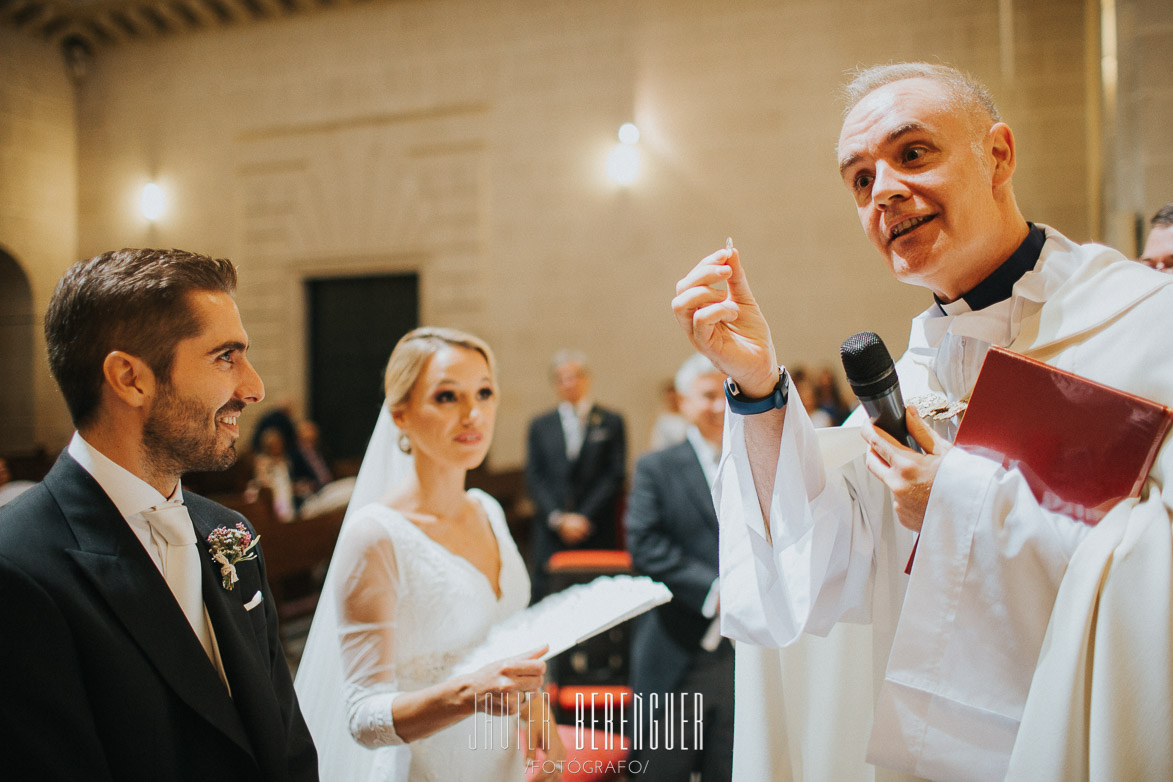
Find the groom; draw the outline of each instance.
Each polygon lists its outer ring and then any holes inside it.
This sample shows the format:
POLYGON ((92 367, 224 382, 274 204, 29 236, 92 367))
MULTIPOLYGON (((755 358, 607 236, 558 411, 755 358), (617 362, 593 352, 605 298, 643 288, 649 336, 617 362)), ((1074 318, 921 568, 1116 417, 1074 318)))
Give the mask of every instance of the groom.
POLYGON ((175 250, 120 250, 74 264, 58 284, 44 322, 50 365, 78 431, 43 482, 0 510, 0 694, 0 741, 6 778, 48 780, 317 780, 316 753, 295 698, 261 557, 239 561, 224 575, 207 539, 250 530, 242 516, 181 488, 184 472, 223 469, 233 463, 242 408, 263 398, 263 384, 246 357, 247 341, 233 298, 237 272, 230 262, 175 250))

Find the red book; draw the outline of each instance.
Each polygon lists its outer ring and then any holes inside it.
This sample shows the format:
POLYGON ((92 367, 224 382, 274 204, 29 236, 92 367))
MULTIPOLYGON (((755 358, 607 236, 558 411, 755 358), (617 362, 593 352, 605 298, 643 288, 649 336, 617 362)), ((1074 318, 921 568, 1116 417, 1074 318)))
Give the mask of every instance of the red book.
POLYGON ((1173 420, 1173 410, 1158 403, 1087 379, 995 346, 988 351, 960 426, 954 444, 1002 464, 1007 469, 1018 468, 1041 506, 1094 526, 1121 499, 1138 496, 1173 420))

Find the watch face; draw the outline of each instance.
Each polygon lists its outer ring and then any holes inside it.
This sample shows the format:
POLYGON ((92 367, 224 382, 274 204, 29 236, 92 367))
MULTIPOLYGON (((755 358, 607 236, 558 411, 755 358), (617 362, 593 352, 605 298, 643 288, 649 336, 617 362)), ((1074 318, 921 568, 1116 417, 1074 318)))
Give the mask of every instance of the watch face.
MULTIPOLYGON (((779 375, 779 379, 775 386, 767 396, 761 399, 769 399, 777 394, 781 394, 783 404, 788 394, 789 380, 789 376, 785 368, 780 368, 779 375)), ((740 400, 738 401, 744 401, 742 392, 737 384, 731 377, 727 377, 725 381, 725 386, 730 394, 740 400)))
POLYGON ((789 387, 789 377, 784 367, 779 367, 779 380, 768 396, 758 399, 745 399, 736 383, 731 378, 727 378, 725 382, 726 395, 729 408, 732 412, 742 415, 746 415, 764 412, 775 409, 782 409, 787 403, 789 387))

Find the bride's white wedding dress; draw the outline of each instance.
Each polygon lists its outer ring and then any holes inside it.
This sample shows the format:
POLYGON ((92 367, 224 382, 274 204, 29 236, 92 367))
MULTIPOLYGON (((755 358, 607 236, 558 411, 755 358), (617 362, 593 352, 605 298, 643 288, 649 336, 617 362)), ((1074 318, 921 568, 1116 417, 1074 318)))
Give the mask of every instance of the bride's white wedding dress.
POLYGON ((500 562, 499 599, 485 575, 467 560, 449 551, 401 514, 380 503, 367 504, 352 514, 343 527, 321 602, 334 601, 335 616, 322 604, 323 628, 316 618, 297 679, 299 697, 319 750, 323 782, 521 782, 524 778, 524 756, 518 745, 517 718, 474 715, 422 739, 404 745, 390 723, 390 705, 395 693, 418 689, 447 680, 452 665, 483 640, 494 624, 527 606, 530 586, 526 568, 511 536, 499 503, 481 491, 467 492, 484 509, 497 542, 500 562), (341 650, 340 682, 331 685, 329 670, 341 650), (372 750, 357 746, 349 731, 357 733, 372 750), (356 621, 366 615, 381 616, 379 623, 356 621), (334 648, 322 635, 332 632, 334 648))

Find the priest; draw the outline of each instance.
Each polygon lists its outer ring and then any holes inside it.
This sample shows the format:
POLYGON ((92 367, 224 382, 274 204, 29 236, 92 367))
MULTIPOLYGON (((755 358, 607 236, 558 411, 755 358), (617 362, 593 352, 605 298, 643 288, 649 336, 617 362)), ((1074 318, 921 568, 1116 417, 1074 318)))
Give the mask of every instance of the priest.
MULTIPOLYGON (((780 744, 791 769, 819 770, 834 755, 867 756, 879 779, 891 773, 934 779, 1173 779, 1173 668, 1171 532, 1173 451, 1163 446, 1138 499, 1120 502, 1095 528, 1039 506, 1020 472, 950 445, 958 419, 925 421, 910 407, 907 425, 924 452, 915 452, 863 421, 861 454, 853 456, 840 437, 817 436, 778 361, 737 250, 721 249, 702 260, 678 283, 672 309, 693 344, 729 376, 724 458, 714 491, 721 528, 721 607, 723 632, 746 643, 738 651, 739 719, 754 702, 766 725, 738 721, 737 748, 780 744), (782 684, 774 709, 743 685, 755 673, 766 684, 782 684), (838 743, 823 727, 841 715, 850 723, 838 743), (804 648, 803 634, 831 635, 825 647, 804 648), (921 536, 911 576, 903 573, 917 532, 921 536), (797 700, 806 722, 787 719, 797 700), (855 678, 844 682, 826 674, 838 670, 855 678), (761 647, 790 647, 770 658, 761 647)), ((1103 383, 1173 406, 1173 361, 1159 335, 1173 327, 1173 281, 1102 246, 1077 244, 1050 227, 1026 221, 1014 198, 1015 140, 983 85, 946 66, 908 63, 861 70, 847 87, 849 104, 838 143, 840 172, 866 234, 897 279, 929 289, 933 303, 912 322, 910 345, 896 365, 905 397, 931 396, 951 408, 968 398, 988 347, 998 345, 1103 383)), ((765 765, 779 760, 759 751, 750 761, 765 765)), ((735 775, 767 772, 735 763, 735 775)))

